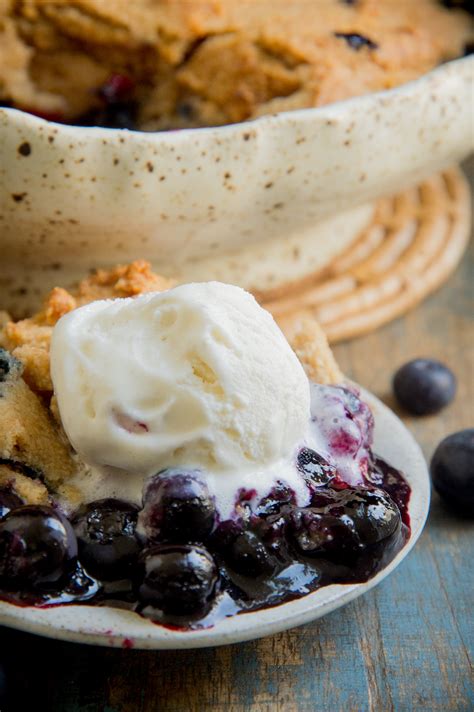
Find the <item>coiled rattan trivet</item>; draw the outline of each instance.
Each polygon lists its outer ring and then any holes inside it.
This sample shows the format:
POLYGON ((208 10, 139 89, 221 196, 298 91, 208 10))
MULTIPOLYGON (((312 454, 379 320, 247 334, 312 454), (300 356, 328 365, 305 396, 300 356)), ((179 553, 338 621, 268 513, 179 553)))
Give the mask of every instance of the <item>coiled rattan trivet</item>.
POLYGON ((347 252, 334 262, 324 276, 318 275, 275 299, 262 301, 263 306, 271 311, 285 333, 290 337, 302 317, 312 317, 318 320, 332 343, 362 335, 404 314, 442 284, 457 266, 468 243, 470 226, 470 193, 467 181, 459 169, 453 168, 431 178, 415 188, 379 201, 373 222, 347 252))

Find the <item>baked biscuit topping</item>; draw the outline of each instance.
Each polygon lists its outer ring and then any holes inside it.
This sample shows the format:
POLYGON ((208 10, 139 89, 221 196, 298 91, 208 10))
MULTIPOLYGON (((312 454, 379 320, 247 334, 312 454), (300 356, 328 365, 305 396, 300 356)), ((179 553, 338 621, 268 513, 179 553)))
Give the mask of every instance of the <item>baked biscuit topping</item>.
POLYGON ((151 130, 225 124, 245 120, 269 113, 321 105, 373 91, 391 88, 424 74, 439 63, 461 55, 472 37, 468 16, 457 10, 447 10, 434 0, 399 2, 392 0, 361 0, 349 3, 338 0, 271 0, 136 0, 132 3, 124 0, 71 0, 61 3, 42 0, 6 0, 0 10, 0 100, 52 119, 89 124, 151 130))
POLYGON ((134 296, 147 292, 162 291, 172 286, 174 281, 155 274, 151 271, 150 264, 142 260, 138 260, 128 265, 118 266, 110 270, 99 270, 89 277, 82 280, 76 288, 70 292, 60 287, 54 288, 46 299, 43 309, 32 317, 17 322, 7 321, 0 335, 0 344, 10 351, 23 362, 24 368, 23 377, 33 390, 45 394, 53 391, 49 368, 49 348, 53 327, 62 316, 78 307, 99 299, 109 299, 134 296))

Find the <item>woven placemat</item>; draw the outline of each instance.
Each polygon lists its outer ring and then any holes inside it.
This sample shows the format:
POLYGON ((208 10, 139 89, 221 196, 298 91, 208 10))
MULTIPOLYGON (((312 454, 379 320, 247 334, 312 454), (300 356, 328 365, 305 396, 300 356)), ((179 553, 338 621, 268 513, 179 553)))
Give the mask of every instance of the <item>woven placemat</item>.
POLYGON ((452 168, 425 181, 415 188, 378 202, 373 222, 347 251, 334 262, 324 276, 317 275, 275 299, 262 301, 263 306, 270 310, 289 338, 294 333, 301 318, 314 317, 323 327, 331 344, 367 333, 404 314, 441 285, 456 268, 468 243, 470 228, 470 193, 468 184, 460 169, 452 168))

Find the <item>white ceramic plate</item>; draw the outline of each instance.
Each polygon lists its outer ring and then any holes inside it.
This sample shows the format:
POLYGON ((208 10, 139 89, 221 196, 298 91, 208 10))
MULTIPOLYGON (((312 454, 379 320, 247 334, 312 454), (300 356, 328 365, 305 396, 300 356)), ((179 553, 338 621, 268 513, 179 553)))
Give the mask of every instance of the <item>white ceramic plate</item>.
POLYGON ((134 613, 113 608, 71 605, 46 609, 24 608, 0 602, 0 623, 21 630, 68 641, 117 647, 131 647, 147 649, 172 649, 214 646, 250 640, 279 632, 314 620, 338 608, 371 589, 394 570, 409 552, 420 535, 428 513, 430 494, 429 476, 424 458, 418 445, 402 423, 390 410, 371 394, 362 391, 364 397, 372 407, 375 418, 375 452, 403 471, 412 489, 409 507, 412 530, 409 541, 388 566, 366 583, 351 585, 330 585, 300 599, 261 611, 248 613, 225 619, 209 629, 185 632, 173 631, 154 624, 134 613))

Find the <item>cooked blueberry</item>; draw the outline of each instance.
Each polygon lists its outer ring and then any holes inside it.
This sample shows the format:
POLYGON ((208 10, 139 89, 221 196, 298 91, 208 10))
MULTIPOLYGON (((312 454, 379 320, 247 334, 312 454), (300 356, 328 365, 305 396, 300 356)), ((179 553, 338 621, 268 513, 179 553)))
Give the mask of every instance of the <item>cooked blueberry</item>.
POLYGON ((25 505, 12 510, 0 523, 0 578, 3 584, 10 588, 19 585, 29 588, 36 588, 43 585, 56 583, 75 566, 77 558, 77 542, 73 529, 65 517, 48 506, 25 505))
POLYGON ((282 508, 282 510, 264 517, 252 517, 250 523, 251 530, 257 535, 271 555, 281 562, 288 558, 288 550, 286 536, 287 521, 289 514, 293 508, 292 506, 282 508))
POLYGON ((135 84, 134 80, 127 76, 119 74, 113 74, 108 79, 100 88, 98 94, 107 104, 117 104, 129 100, 135 88, 135 84))
POLYGON ((435 451, 431 463, 431 475, 434 487, 441 497, 450 505, 461 513, 474 517, 474 429, 471 428, 454 433, 442 440, 435 451))
POLYGON ((369 448, 372 441, 373 425, 373 417, 369 407, 359 398, 358 394, 354 389, 338 386, 323 386, 316 384, 311 385, 311 408, 312 418, 326 437, 332 455, 336 461, 338 456, 350 457, 357 460, 363 470, 364 466, 364 459, 368 455, 362 451, 369 448))
POLYGON ((218 524, 210 539, 210 545, 212 549, 221 553, 225 552, 235 539, 243 533, 244 529, 244 524, 240 521, 226 520, 218 524))
POLYGON ((159 608, 166 614, 182 616, 193 614, 204 611, 213 598, 218 578, 218 573, 216 565, 212 557, 205 548, 194 545, 157 545, 143 552, 142 561, 144 568, 144 578, 138 592, 139 598, 144 604, 159 608))
POLYGON ((24 501, 12 490, 11 486, 5 485, 0 488, 0 519, 6 515, 10 511, 23 505, 24 501))
POLYGON ((256 534, 249 530, 240 528, 237 524, 231 521, 226 521, 219 525, 213 537, 214 544, 230 569, 244 576, 255 578, 262 575, 270 575, 275 568, 275 562, 256 534))
POLYGON ((356 50, 354 51, 359 51, 361 48, 366 47, 371 50, 376 50, 379 45, 367 37, 357 33, 353 33, 335 32, 334 36, 341 39, 344 39, 350 48, 356 50))
POLYGON ((4 349, 0 347, 0 383, 4 382, 10 374, 20 373, 22 367, 21 362, 4 349))
POLYGON ((138 514, 138 507, 130 503, 117 499, 107 498, 84 505, 77 513, 72 522, 77 536, 79 549, 79 558, 89 573, 100 579, 109 580, 127 578, 131 573, 140 551, 140 545, 135 533, 138 514))
POLYGON ((342 495, 342 491, 331 487, 324 487, 314 490, 311 497, 311 507, 316 508, 327 508, 334 504, 338 504, 341 500, 342 495))
POLYGON ((254 514, 259 517, 267 517, 278 513, 283 509, 288 507, 294 504, 296 500, 295 492, 290 488, 279 481, 270 491, 267 495, 260 500, 254 510, 254 514))
POLYGON ((182 101, 177 104, 176 108, 176 112, 179 117, 185 120, 192 120, 195 116, 195 108, 190 101, 182 101))
POLYGON ((137 105, 133 102, 106 104, 105 106, 94 109, 79 117, 74 123, 81 126, 94 126, 108 128, 126 129, 133 130, 136 128, 137 105))
POLYGON ((318 492, 312 502, 312 506, 308 508, 296 509, 290 514, 288 530, 300 551, 314 555, 331 555, 373 544, 389 537, 397 530, 401 522, 400 511, 388 494, 379 489, 349 488, 336 492, 318 492))
POLYGON ((398 370, 394 376, 393 385, 395 395, 400 404, 409 412, 415 415, 426 415, 438 412, 453 400, 456 390, 456 379, 451 370, 441 363, 433 359, 418 358, 407 363, 398 370))
POLYGON ((167 541, 179 543, 198 542, 204 541, 214 528, 216 517, 216 510, 214 501, 210 494, 206 484, 200 479, 199 472, 193 471, 188 472, 181 470, 165 470, 152 478, 145 488, 143 508, 139 516, 139 528, 140 534, 150 541, 167 541))
POLYGON ((297 458, 297 469, 301 472, 309 479, 311 483, 318 487, 326 484, 336 476, 336 469, 326 461, 323 457, 313 450, 308 448, 302 448, 299 452, 297 458))
POLYGON ((291 540, 302 553, 312 556, 331 556, 356 549, 360 543, 351 520, 312 508, 300 508, 292 511, 289 517, 288 530, 291 540))
POLYGON ((363 443, 370 443, 371 441, 374 424, 373 414, 369 406, 360 398, 359 394, 352 389, 347 387, 336 387, 337 391, 343 402, 345 411, 347 417, 356 423, 362 435, 363 443))
POLYGON ((336 514, 340 511, 345 520, 350 519, 362 544, 374 544, 392 535, 401 524, 401 514, 396 504, 387 493, 380 489, 361 488, 349 488, 341 492, 339 502, 327 508, 330 513, 336 514))
POLYGON ((367 476, 367 481, 376 487, 382 488, 390 497, 397 506, 402 517, 402 521, 408 526, 410 525, 410 519, 408 509, 408 505, 411 493, 411 489, 406 481, 400 471, 390 465, 380 457, 373 456, 371 460, 370 467, 367 476))
POLYGON ((137 105, 133 102, 126 103, 118 103, 107 107, 100 125, 107 128, 111 128, 135 130, 137 125, 137 105))

